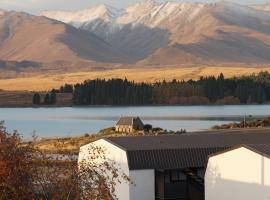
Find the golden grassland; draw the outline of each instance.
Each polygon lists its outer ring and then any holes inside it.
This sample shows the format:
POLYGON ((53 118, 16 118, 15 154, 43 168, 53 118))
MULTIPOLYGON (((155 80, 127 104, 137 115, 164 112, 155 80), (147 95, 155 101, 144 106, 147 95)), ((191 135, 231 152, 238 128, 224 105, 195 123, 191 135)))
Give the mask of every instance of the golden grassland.
POLYGON ((55 75, 40 75, 26 78, 22 78, 0 79, 0 89, 10 91, 45 91, 49 90, 53 88, 58 88, 66 83, 71 84, 80 83, 86 80, 100 78, 104 79, 115 78, 127 78, 128 80, 132 80, 136 82, 154 82, 164 80, 173 80, 171 79, 184 80, 193 79, 195 80, 202 76, 218 76, 222 72, 225 76, 227 78, 235 76, 248 75, 254 73, 258 73, 262 71, 266 71, 270 72, 270 67, 187 67, 183 68, 155 68, 119 69, 99 71, 83 72, 70 73, 55 75))
POLYGON ((78 153, 79 151, 80 146, 87 144, 96 140, 100 138, 97 137, 96 139, 93 135, 93 137, 75 137, 69 138, 49 139, 44 139, 40 141, 35 144, 35 147, 44 152, 53 153, 66 153, 64 152, 73 153, 78 153))
POLYGON ((81 146, 88 144, 97 140, 106 138, 111 137, 132 136, 137 136, 140 134, 138 133, 127 134, 121 133, 117 133, 113 131, 111 131, 111 128, 105 129, 103 129, 105 130, 98 133, 90 135, 86 134, 85 136, 72 137, 64 138, 54 138, 56 139, 51 138, 47 139, 43 139, 35 143, 35 147, 40 150, 44 152, 53 153, 78 153, 81 146))

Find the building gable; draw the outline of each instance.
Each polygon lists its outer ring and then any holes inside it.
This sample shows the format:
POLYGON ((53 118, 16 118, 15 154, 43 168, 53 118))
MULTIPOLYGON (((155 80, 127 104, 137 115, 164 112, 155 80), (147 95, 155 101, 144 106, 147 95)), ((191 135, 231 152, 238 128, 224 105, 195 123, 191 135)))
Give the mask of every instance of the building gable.
POLYGON ((265 156, 266 154, 261 152, 261 150, 256 150, 256 146, 260 146, 259 148, 267 151, 268 153, 270 146, 268 145, 242 145, 235 148, 217 154, 210 157, 208 163, 205 175, 205 199, 208 200, 226 200, 230 199, 235 200, 243 199, 248 200, 252 200, 256 199, 265 200, 269 199, 270 193, 270 158, 265 156))

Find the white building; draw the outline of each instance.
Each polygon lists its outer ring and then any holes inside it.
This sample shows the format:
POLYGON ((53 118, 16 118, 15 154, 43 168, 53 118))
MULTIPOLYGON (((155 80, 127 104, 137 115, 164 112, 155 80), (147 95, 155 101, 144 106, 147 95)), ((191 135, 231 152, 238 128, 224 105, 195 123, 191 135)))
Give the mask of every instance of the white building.
MULTIPOLYGON (((102 139, 81 147, 79 158, 79 162, 84 159, 88 160, 88 150, 91 145, 100 146, 106 149, 106 158, 114 161, 131 180, 134 184, 123 182, 116 187, 116 194, 119 200, 163 200, 167 199, 196 200, 201 200, 205 199, 204 195, 204 176, 209 156, 232 148, 245 142, 245 144, 263 144, 270 143, 270 134, 238 134, 214 134, 192 135, 166 136, 119 137, 102 139)), ((208 198, 212 195, 209 191, 212 182, 209 182, 212 174, 216 174, 214 170, 210 175, 212 163, 212 158, 211 156, 208 166, 206 185, 208 198)), ((270 177, 269 170, 269 163, 265 160, 265 173, 264 184, 268 184, 269 180, 266 176, 270 177)), ((234 174, 240 170, 235 165, 234 168, 225 168, 230 170, 227 172, 234 174)), ((224 200, 219 196, 208 200, 224 200)), ((254 158, 258 157, 261 158, 260 155, 248 150, 247 151, 255 154, 254 158)), ((253 176, 253 168, 250 168, 249 175, 253 176)), ((244 178, 244 175, 239 175, 239 179, 244 178)), ((234 159, 243 159, 240 153, 240 157, 234 159)), ((241 165, 241 168, 245 167, 241 165)))
POLYGON ((205 175, 205 199, 208 200, 270 200, 270 145, 252 145, 248 146, 244 145, 234 149, 219 153, 210 157, 207 167, 205 175))
POLYGON ((116 163, 127 176, 135 183, 131 184, 127 182, 123 182, 117 185, 116 190, 116 194, 119 200, 144 199, 154 200, 155 198, 154 193, 155 195, 155 189, 152 181, 154 178, 154 170, 130 170, 129 167, 127 154, 126 150, 109 140, 102 139, 95 142, 85 146, 81 147, 81 152, 79 156, 79 162, 88 156, 83 153, 88 151, 90 145, 100 146, 105 149, 106 154, 106 158, 115 161, 116 163))

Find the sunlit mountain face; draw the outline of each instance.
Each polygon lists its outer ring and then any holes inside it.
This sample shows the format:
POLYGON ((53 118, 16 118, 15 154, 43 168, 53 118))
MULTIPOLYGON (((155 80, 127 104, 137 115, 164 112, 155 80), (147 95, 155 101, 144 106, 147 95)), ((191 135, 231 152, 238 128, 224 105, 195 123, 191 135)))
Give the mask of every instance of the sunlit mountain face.
POLYGON ((106 5, 101 5, 88 9, 72 12, 50 11, 40 14, 72 25, 77 28, 89 31, 97 35, 115 47, 133 58, 138 62, 148 64, 165 64, 194 63, 198 64, 231 63, 268 63, 269 59, 267 55, 269 51, 268 45, 270 41, 269 37, 270 29, 269 25, 270 17, 270 13, 260 10, 260 8, 267 10, 267 5, 250 7, 227 2, 222 2, 210 4, 200 3, 180 3, 174 2, 158 3, 152 0, 146 0, 131 6, 125 9, 119 9, 106 5))
POLYGON ((172 2, 158 3, 152 0, 147 0, 135 4, 125 9, 120 9, 107 5, 100 5, 82 10, 69 12, 63 11, 46 11, 37 16, 25 13, 0 11, 0 60, 18 62, 24 61, 38 63, 43 66, 64 66, 70 68, 79 67, 97 68, 116 67, 136 65, 165 65, 175 66, 182 65, 190 65, 194 66, 207 65, 266 65, 270 63, 270 12, 267 11, 268 5, 245 6, 227 2, 211 3, 182 3, 172 2))

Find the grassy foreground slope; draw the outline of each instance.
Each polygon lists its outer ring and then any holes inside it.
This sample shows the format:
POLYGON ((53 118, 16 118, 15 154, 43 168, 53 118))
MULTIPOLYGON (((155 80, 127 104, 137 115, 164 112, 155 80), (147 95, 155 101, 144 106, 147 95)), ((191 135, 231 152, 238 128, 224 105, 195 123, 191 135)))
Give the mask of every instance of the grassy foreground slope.
POLYGON ((217 76, 222 72, 227 79, 234 76, 249 75, 253 73, 258 73, 262 71, 266 71, 270 72, 270 66, 268 67, 197 67, 175 68, 152 68, 120 69, 100 71, 83 72, 71 73, 55 75, 42 75, 25 78, 0 79, 0 89, 11 91, 26 90, 31 91, 44 91, 49 90, 53 88, 58 88, 66 83, 72 84, 79 83, 83 81, 88 79, 105 78, 105 79, 112 78, 127 78, 128 80, 132 80, 136 82, 154 82, 166 79, 167 80, 177 79, 178 80, 184 80, 193 79, 195 80, 202 76, 217 76))
POLYGON ((42 139, 39 141, 35 143, 35 147, 44 152, 51 153, 78 153, 81 146, 82 146, 100 139, 111 137, 132 136, 134 136, 143 135, 139 133, 128 134, 124 133, 117 133, 111 128, 107 128, 96 134, 88 135, 90 134, 85 134, 84 136, 74 137, 61 138, 49 139, 42 139))

